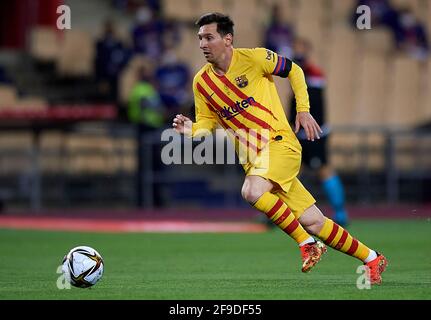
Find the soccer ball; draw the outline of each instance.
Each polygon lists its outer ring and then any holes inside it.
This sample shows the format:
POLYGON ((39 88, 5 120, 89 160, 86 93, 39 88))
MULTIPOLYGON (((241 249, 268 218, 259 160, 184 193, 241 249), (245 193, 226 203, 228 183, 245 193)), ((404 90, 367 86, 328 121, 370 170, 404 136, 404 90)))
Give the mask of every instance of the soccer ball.
POLYGON ((84 288, 90 287, 96 284, 102 278, 104 267, 104 263, 100 254, 93 248, 86 246, 79 246, 70 250, 68 254, 64 257, 62 265, 62 271, 67 281, 75 287, 84 288))

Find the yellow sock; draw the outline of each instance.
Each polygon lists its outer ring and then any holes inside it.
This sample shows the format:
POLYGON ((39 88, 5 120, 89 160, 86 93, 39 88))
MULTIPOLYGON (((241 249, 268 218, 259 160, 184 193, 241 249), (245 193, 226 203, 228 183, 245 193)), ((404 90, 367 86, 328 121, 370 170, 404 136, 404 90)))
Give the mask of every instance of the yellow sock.
POLYGON ((290 236, 299 244, 304 241, 311 237, 304 229, 284 202, 277 196, 269 192, 266 192, 255 202, 253 206, 260 211, 266 214, 268 218, 272 220, 277 226, 290 236))
POLYGON ((324 241, 325 244, 337 250, 359 259, 363 261, 367 258, 370 252, 370 249, 359 241, 351 236, 346 230, 327 217, 322 229, 317 236, 324 241))

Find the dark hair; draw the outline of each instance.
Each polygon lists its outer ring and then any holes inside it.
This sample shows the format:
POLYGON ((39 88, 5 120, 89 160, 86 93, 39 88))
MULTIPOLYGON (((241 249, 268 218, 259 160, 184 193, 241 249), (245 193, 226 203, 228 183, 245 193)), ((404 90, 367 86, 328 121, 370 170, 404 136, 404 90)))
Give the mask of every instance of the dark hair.
POLYGON ((230 34, 234 35, 234 30, 233 28, 234 24, 230 17, 226 15, 219 13, 215 12, 217 13, 209 13, 205 14, 198 19, 198 20, 194 23, 200 27, 204 26, 205 25, 213 23, 217 23, 217 32, 223 36, 224 36, 230 33, 230 34))

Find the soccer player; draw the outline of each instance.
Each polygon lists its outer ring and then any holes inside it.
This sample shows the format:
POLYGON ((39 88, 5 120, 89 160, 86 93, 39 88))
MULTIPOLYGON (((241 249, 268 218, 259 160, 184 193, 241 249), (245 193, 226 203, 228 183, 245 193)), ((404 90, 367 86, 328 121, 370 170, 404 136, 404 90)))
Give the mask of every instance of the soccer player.
POLYGON ((311 115, 306 83, 302 69, 290 60, 264 48, 246 49, 233 48, 234 24, 228 16, 218 13, 208 13, 197 20, 199 45, 208 63, 194 76, 193 86, 196 114, 196 122, 181 114, 174 117, 172 125, 177 132, 192 137, 208 134, 220 124, 234 141, 237 153, 241 152, 241 145, 254 150, 258 156, 250 156, 243 164, 246 176, 241 192, 244 199, 254 207, 265 214, 281 229, 297 242, 301 251, 303 272, 309 272, 319 261, 326 250, 326 245, 359 259, 366 265, 371 284, 380 284, 382 280, 381 275, 387 264, 386 258, 354 238, 342 227, 323 215, 315 204, 315 200, 297 178, 301 163, 301 146, 288 122, 282 106, 272 76, 288 77, 297 101, 297 114, 295 124, 295 132, 299 132, 300 126, 304 129, 308 140, 315 141, 322 132, 319 126, 311 115), (325 244, 316 240, 313 236, 320 238, 325 244))
MULTIPOLYGON (((345 226, 348 224, 348 216, 345 207, 344 189, 340 178, 329 164, 327 154, 327 141, 329 133, 329 129, 325 121, 325 79, 322 71, 315 65, 311 62, 309 57, 312 49, 311 44, 308 40, 301 38, 296 38, 293 44, 293 60, 304 72, 310 104, 312 106, 313 116, 323 131, 320 135, 320 139, 314 142, 308 141, 305 131, 302 128, 297 135, 302 147, 302 163, 313 171, 317 171, 320 180, 324 191, 334 212, 333 219, 338 225, 345 226)), ((292 97, 290 105, 290 111, 289 122, 296 118, 296 99, 292 97)))

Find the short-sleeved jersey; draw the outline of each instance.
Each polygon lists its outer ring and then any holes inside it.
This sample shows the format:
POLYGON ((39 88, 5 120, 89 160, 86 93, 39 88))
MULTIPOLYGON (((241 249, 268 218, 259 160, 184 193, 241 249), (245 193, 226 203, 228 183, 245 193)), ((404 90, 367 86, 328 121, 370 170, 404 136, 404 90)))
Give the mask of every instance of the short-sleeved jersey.
POLYGON ((285 69, 283 65, 291 61, 279 56, 274 52, 264 48, 256 48, 254 49, 234 49, 231 63, 225 75, 220 76, 215 73, 211 64, 207 64, 194 76, 193 87, 195 101, 196 121, 193 125, 193 135, 200 129, 206 129, 212 131, 218 124, 225 129, 240 130, 247 133, 251 130, 257 132, 257 138, 263 142, 267 139, 258 134, 266 129, 270 136, 281 130, 291 132, 292 139, 296 139, 288 122, 274 82, 272 74, 277 74, 277 70, 285 69))

